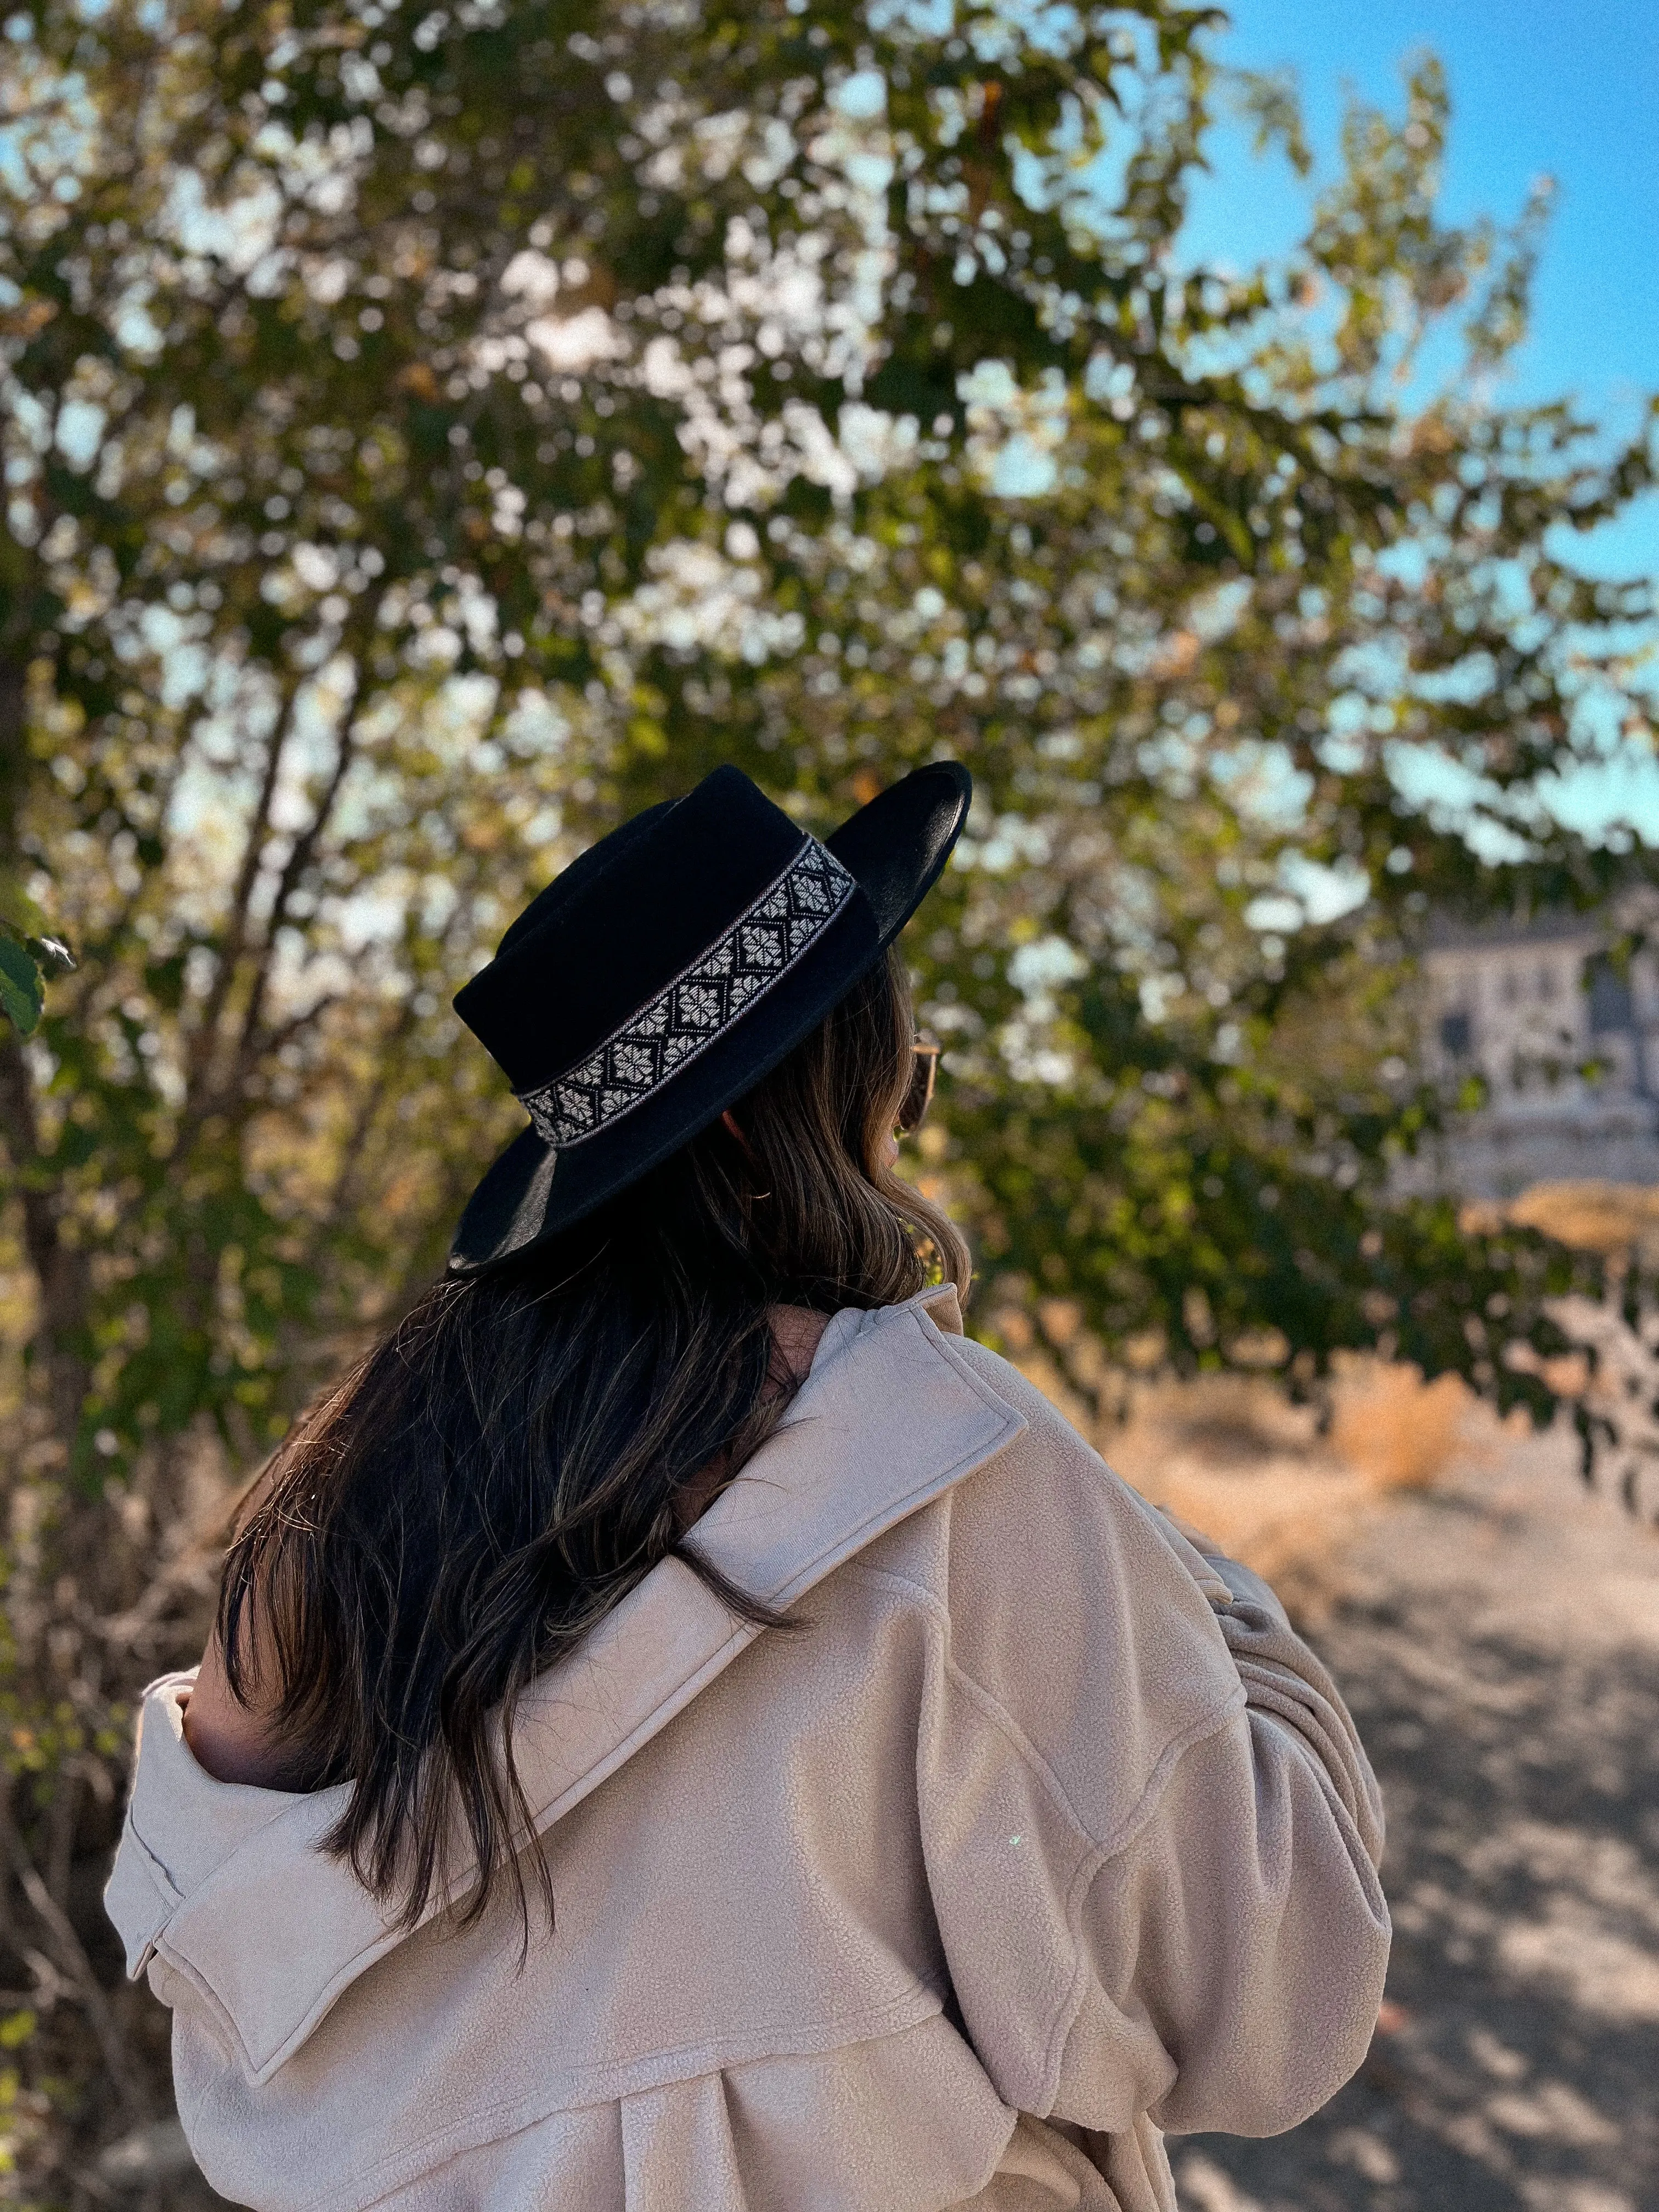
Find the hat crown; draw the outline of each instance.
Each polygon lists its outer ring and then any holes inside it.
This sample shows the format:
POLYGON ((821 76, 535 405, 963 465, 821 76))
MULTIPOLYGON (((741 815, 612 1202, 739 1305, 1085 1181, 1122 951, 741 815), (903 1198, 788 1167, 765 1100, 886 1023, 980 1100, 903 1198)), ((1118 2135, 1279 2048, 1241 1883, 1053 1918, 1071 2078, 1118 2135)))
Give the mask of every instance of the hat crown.
POLYGON ((456 995, 455 1009, 524 1097, 584 1064, 725 939, 804 853, 823 851, 740 770, 722 765, 680 800, 656 806, 612 831, 559 874, 508 928, 495 958, 456 995))

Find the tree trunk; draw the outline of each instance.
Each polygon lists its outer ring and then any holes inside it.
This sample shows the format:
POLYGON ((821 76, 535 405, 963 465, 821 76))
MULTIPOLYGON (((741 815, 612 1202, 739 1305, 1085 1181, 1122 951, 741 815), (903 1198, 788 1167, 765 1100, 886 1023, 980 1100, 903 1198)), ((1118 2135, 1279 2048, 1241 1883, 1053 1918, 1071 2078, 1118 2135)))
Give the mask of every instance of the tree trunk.
MULTIPOLYGON (((0 1139, 9 1171, 6 1179, 21 1209, 24 1252, 36 1283, 36 1343, 43 1360, 49 1416, 66 1464, 72 1451, 88 1380, 86 1333, 89 1284, 85 1253, 64 1237, 60 1189, 42 1152, 40 1121, 27 1049, 9 1024, 0 1019, 0 1139)), ((26 729, 27 677, 21 661, 0 659, 0 875, 20 869, 22 860, 21 826, 29 763, 26 729)))

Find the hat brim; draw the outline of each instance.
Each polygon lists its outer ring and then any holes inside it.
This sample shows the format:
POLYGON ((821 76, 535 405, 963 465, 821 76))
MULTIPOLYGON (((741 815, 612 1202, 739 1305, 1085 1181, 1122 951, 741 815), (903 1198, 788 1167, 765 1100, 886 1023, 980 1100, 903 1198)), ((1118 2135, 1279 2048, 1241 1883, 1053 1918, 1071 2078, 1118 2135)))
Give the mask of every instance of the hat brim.
POLYGON ((572 1226, 687 1143, 767 1075, 816 1028, 889 947, 940 875, 967 819, 972 779, 957 763, 935 763, 915 771, 865 805, 823 842, 853 876, 859 888, 804 957, 714 1045, 628 1116, 578 1145, 555 1150, 532 1127, 514 1139, 490 1167, 466 1204, 449 1257, 451 1273, 473 1273, 521 1255, 572 1226))

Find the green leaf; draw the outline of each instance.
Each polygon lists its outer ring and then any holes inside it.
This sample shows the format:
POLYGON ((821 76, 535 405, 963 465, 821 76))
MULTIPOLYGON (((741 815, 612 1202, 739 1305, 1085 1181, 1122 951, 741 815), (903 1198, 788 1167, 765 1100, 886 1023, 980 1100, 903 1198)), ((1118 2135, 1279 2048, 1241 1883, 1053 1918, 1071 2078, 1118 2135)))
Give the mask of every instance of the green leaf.
POLYGON ((0 1008, 21 1036, 30 1036, 38 1025, 44 1002, 44 980, 34 957, 26 946, 5 931, 0 929, 0 1008))

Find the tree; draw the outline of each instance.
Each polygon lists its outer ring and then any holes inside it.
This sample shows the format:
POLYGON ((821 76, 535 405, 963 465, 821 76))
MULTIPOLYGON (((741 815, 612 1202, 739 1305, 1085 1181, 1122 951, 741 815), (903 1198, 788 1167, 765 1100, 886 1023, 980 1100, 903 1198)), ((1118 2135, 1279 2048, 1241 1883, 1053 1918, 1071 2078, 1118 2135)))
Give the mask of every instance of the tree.
MULTIPOLYGON (((1224 81, 1207 52, 1211 15, 1159 1, 1066 17, 965 5, 949 21, 850 4, 386 6, 40 3, 9 18, 9 165, 0 167, 0 358, 9 504, 0 545, 0 867, 76 951, 32 1036, 0 1028, 0 1097, 21 1374, 7 1411, 36 1530, 12 1571, 21 1863, 62 1918, 76 1860, 107 1838, 110 1754, 135 1678, 188 1643, 211 1573, 155 1526, 184 1516, 208 1438, 250 1468, 329 1363, 432 1273, 464 1191, 517 1116, 446 1004, 532 887, 605 825, 732 757, 818 828, 939 749, 968 760, 979 789, 965 854, 910 944, 928 1016, 951 1048, 934 1151, 1000 1293, 1056 1301, 1109 1353, 1152 1340, 1177 1363, 1275 1357, 1304 1382, 1340 1346, 1378 1344, 1547 1413, 1537 1359, 1565 1341, 1547 1305, 1576 1265, 1536 1235, 1465 1236, 1449 1205, 1397 1200, 1389 1164, 1442 1108, 1411 1069, 1410 949, 1431 905, 1593 901, 1650 864, 1626 838, 1594 846, 1559 827, 1538 796, 1613 720, 1647 742, 1629 653, 1650 595, 1577 575, 1551 533, 1590 528, 1651 483, 1650 431, 1615 451, 1569 408, 1504 405, 1496 379, 1522 331, 1539 210, 1509 235, 1436 216, 1445 91, 1425 65, 1398 122, 1358 108, 1304 243, 1282 264, 1235 276, 1182 263, 1184 199, 1224 96, 1304 159, 1282 88, 1224 81)), ((87 2075, 67 2028, 36 2074, 87 2075)), ((92 2107, 40 2126, 96 2139, 92 2107)))

